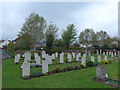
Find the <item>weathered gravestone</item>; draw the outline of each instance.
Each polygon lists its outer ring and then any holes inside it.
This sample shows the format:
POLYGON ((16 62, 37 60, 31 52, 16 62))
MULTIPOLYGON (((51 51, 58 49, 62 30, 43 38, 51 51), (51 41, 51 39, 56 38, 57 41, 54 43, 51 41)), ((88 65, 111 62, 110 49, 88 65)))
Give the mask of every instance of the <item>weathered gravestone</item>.
POLYGON ((105 55, 105 52, 103 52, 103 55, 105 55))
POLYGON ((48 61, 47 60, 43 60, 42 63, 42 73, 47 73, 48 71, 48 61))
POLYGON ((23 62, 22 67, 22 76, 30 76, 30 62, 23 62))
POLYGON ((100 66, 96 66, 96 78, 99 79, 104 80, 108 78, 108 74, 107 76, 105 65, 98 65, 100 66))

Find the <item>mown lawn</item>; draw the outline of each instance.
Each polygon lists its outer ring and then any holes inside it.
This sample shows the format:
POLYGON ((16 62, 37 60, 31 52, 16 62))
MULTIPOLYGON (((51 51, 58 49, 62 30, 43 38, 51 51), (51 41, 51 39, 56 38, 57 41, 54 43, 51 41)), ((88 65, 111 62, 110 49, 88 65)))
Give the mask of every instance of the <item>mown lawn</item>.
MULTIPOLYGON (((80 70, 71 71, 57 74, 50 75, 48 76, 40 77, 28 80, 23 80, 19 77, 22 75, 22 69, 18 68, 22 65, 20 64, 14 64, 14 59, 8 59, 3 63, 2 74, 3 74, 2 79, 2 87, 5 88, 113 88, 113 87, 106 85, 105 85, 101 83, 95 82, 91 80, 91 77, 95 77, 96 73, 95 67, 88 68, 80 70)), ((107 72, 109 77, 114 79, 118 79, 118 62, 112 62, 111 64, 107 64, 106 66, 107 68, 107 72)), ((56 65, 50 65, 49 67, 49 71, 52 71, 56 66, 63 67, 67 65, 73 65, 80 64, 80 62, 74 62, 76 63, 71 63, 56 65)), ((40 70, 41 72, 41 67, 36 67, 38 68, 31 68, 31 72, 35 70, 40 70)), ((57 62, 59 61, 54 61, 57 62)))

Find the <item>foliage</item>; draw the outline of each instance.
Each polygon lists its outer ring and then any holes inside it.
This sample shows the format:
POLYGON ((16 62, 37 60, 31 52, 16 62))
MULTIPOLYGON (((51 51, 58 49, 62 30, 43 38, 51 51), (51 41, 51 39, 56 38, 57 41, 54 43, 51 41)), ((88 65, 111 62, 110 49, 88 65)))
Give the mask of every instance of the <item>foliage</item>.
POLYGON ((29 76, 22 76, 22 79, 29 79, 29 76))
POLYGON ((8 54, 12 59, 15 55, 15 47, 13 43, 14 42, 10 42, 7 47, 7 52, 8 54))
POLYGON ((66 59, 63 61, 67 63, 69 61, 66 59))
POLYGON ((86 64, 86 66, 90 67, 94 66, 94 63, 91 61, 87 61, 86 64))
POLYGON ((53 47, 54 41, 55 40, 57 35, 56 34, 58 30, 58 27, 55 25, 51 23, 48 27, 46 33, 46 47, 47 49, 51 49, 53 47))
POLYGON ((32 75, 37 77, 38 76, 42 74, 40 71, 36 70, 32 72, 32 75))
POLYGON ((76 37, 77 33, 76 35, 76 30, 74 24, 69 24, 71 25, 68 25, 66 30, 63 31, 62 35, 62 39, 64 43, 66 48, 68 48, 70 44, 71 44, 75 41, 76 37))
POLYGON ((103 64, 107 64, 112 63, 107 60, 102 60, 101 63, 103 64))
POLYGON ((16 43, 16 48, 19 49, 29 49, 33 47, 33 43, 31 35, 27 34, 29 33, 26 33, 22 34, 19 38, 19 39, 16 43))
POLYGON ((33 13, 32 12, 28 18, 26 18, 26 20, 22 28, 20 34, 19 32, 19 36, 20 36, 26 33, 30 34, 32 36, 32 40, 30 41, 34 41, 34 46, 36 46, 36 43, 43 40, 44 38, 44 32, 46 28, 46 20, 42 17, 37 14, 33 13))
POLYGON ((88 45, 92 44, 93 40, 93 38, 95 35, 94 31, 91 29, 86 29, 80 33, 79 38, 79 42, 84 45, 88 46, 88 45))

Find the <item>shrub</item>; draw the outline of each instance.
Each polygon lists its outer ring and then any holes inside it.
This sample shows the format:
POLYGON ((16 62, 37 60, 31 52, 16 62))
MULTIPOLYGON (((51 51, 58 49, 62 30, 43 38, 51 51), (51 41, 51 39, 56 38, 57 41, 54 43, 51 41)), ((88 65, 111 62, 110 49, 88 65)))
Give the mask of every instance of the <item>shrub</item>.
POLYGON ((15 55, 15 47, 13 43, 11 42, 10 42, 7 47, 7 52, 8 54, 12 59, 15 55))
POLYGON ((43 73, 43 75, 47 76, 49 74, 47 73, 43 73))
POLYGON ((37 77, 38 76, 42 74, 40 71, 36 70, 37 71, 33 71, 32 74, 32 75, 37 77))
POLYGON ((81 68, 80 67, 79 65, 73 65, 75 66, 71 66, 72 70, 76 70, 81 68))
POLYGON ((57 73, 59 72, 62 72, 63 70, 63 69, 59 67, 55 67, 57 68, 53 71, 57 73))
POLYGON ((63 61, 67 63, 69 61, 66 59, 63 61))
POLYGON ((22 79, 28 79, 30 77, 28 76, 22 76, 22 79))
POLYGON ((94 66, 93 62, 91 61, 87 61, 86 64, 86 66, 90 67, 94 66))
POLYGON ((101 63, 104 64, 108 64, 111 63, 107 60, 102 60, 101 63))
POLYGON ((73 70, 73 67, 71 66, 67 66, 66 68, 68 71, 73 70))
POLYGON ((83 68, 81 69, 86 68, 85 66, 81 65, 80 64, 80 68, 83 68))
POLYGON ((32 67, 36 67, 36 64, 35 63, 31 63, 30 66, 30 67, 34 68, 32 67))

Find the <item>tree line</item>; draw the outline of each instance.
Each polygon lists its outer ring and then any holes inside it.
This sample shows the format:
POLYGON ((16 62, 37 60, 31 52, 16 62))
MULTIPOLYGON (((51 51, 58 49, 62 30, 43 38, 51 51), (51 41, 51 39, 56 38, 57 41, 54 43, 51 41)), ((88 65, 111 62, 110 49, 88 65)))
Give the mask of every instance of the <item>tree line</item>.
POLYGON ((70 47, 71 45, 75 47, 80 47, 80 45, 84 45, 87 48, 91 47, 94 48, 106 48, 110 49, 111 48, 118 49, 118 42, 120 42, 120 41, 117 36, 111 37, 107 34, 107 32, 102 30, 95 33, 93 29, 89 29, 87 28, 80 32, 79 36, 77 38, 77 29, 74 24, 69 24, 65 29, 64 28, 61 36, 62 37, 58 39, 57 37, 57 33, 59 29, 55 24, 51 22, 48 26, 47 23, 47 21, 41 16, 37 15, 39 14, 31 13, 29 17, 27 18, 26 19, 25 23, 24 23, 22 28, 18 35, 19 40, 15 45, 17 49, 25 49, 36 48, 38 43, 41 42, 45 41, 45 48, 49 50, 50 50, 56 47, 65 47, 66 49, 70 47))

